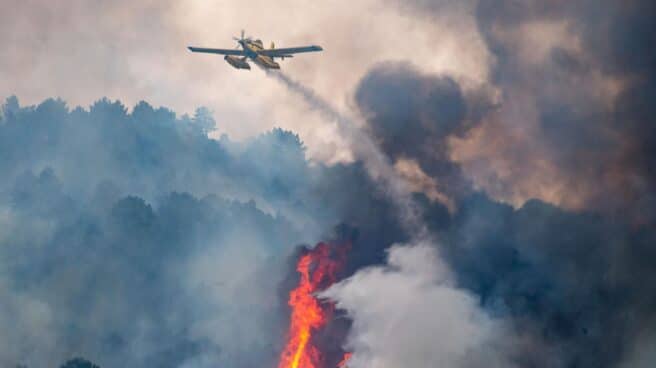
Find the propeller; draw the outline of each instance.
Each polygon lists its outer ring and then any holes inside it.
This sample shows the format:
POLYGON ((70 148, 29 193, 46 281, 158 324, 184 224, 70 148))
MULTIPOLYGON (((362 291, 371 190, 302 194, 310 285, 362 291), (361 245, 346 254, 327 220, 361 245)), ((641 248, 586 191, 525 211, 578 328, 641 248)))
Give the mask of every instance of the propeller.
POLYGON ((241 43, 245 41, 250 41, 252 40, 250 36, 249 37, 245 37, 245 32, 242 28, 239 38, 235 37, 233 37, 233 40, 237 41, 240 44, 236 47, 240 47, 238 46, 243 44, 241 43))

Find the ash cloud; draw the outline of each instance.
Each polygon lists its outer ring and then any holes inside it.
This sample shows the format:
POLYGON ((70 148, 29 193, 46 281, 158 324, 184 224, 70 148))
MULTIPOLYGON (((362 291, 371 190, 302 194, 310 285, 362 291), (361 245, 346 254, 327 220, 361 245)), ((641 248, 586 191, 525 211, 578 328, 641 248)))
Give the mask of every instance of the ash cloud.
POLYGON ((478 119, 485 110, 491 108, 491 100, 485 100, 483 91, 477 91, 468 96, 458 82, 448 75, 429 75, 420 72, 407 63, 382 63, 370 70, 361 80, 356 88, 355 101, 359 110, 366 120, 369 132, 386 155, 394 162, 403 164, 404 160, 411 160, 418 165, 419 171, 435 179, 434 189, 439 192, 443 192, 451 199, 470 189, 470 185, 462 173, 460 167, 449 159, 449 138, 462 136, 478 123, 478 119))
POLYGON ((573 210, 589 209, 610 212, 629 212, 636 222, 653 222, 653 176, 650 169, 654 134, 649 122, 653 119, 652 103, 654 86, 654 4, 648 1, 632 1, 620 3, 612 1, 581 1, 572 3, 529 1, 423 1, 393 2, 399 9, 416 17, 443 23, 447 14, 454 23, 468 23, 468 16, 462 14, 463 7, 475 17, 478 30, 490 54, 488 88, 494 92, 491 107, 475 118, 468 132, 447 137, 448 154, 477 188, 487 192, 494 198, 519 207, 532 197, 573 210))
POLYGON ((479 1, 476 12, 480 31, 496 58, 491 81, 502 93, 503 101, 496 112, 484 118, 484 123, 475 136, 456 145, 454 155, 479 185, 496 197, 518 204, 533 196, 567 208, 630 212, 637 222, 653 222, 653 202, 654 178, 648 167, 652 164, 654 131, 650 128, 654 113, 651 102, 654 88, 653 24, 654 4, 648 1, 614 2, 580 2, 573 4, 530 2, 521 3, 479 1))
MULTIPOLYGON (((654 309, 656 305, 656 291, 647 280, 653 280, 654 199, 652 126, 653 60, 653 3, 644 1, 562 3, 477 1, 474 7, 479 29, 496 61, 490 64, 491 79, 483 91, 473 92, 448 75, 424 75, 404 65, 385 64, 373 69, 361 80, 354 98, 377 142, 389 158, 413 162, 454 200, 456 211, 450 216, 433 218, 427 210, 427 224, 438 236, 437 248, 454 273, 455 285, 475 294, 486 312, 510 324, 509 338, 527 342, 510 348, 512 360, 520 366, 581 367, 612 367, 642 364, 653 356, 654 309)), ((414 2, 416 16, 440 18, 432 13, 449 2, 414 2)))

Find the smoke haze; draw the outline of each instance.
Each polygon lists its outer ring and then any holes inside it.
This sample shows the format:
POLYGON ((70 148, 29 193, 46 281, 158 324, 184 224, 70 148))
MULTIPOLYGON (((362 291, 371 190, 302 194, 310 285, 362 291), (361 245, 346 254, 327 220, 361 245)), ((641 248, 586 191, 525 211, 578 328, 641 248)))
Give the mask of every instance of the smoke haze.
POLYGON ((78 0, 62 5, 37 0, 0 5, 0 93, 5 98, 0 115, 0 314, 0 366, 82 367, 78 355, 102 367, 274 367, 284 346, 289 316, 287 293, 297 282, 294 267, 301 248, 321 241, 352 244, 341 281, 325 292, 343 311, 328 327, 353 354, 350 367, 653 367, 656 342, 656 217, 654 99, 656 93, 653 1, 529 1, 373 0, 315 3, 296 1, 215 4, 192 1, 91 2, 78 0), (186 53, 184 46, 230 47, 229 38, 244 27, 248 34, 273 38, 278 46, 314 43, 324 46, 324 53, 285 60, 284 73, 239 73, 219 59, 186 53))

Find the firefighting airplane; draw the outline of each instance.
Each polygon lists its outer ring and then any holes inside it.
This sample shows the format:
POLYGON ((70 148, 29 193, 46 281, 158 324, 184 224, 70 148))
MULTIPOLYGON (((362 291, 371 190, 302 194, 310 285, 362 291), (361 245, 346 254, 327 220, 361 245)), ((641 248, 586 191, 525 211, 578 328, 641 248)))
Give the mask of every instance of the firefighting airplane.
POLYGON ((270 49, 264 49, 262 41, 258 39, 254 40, 249 37, 245 38, 243 29, 240 38, 234 37, 232 38, 239 43, 235 49, 216 49, 210 48, 188 47, 190 51, 195 52, 225 55, 224 58, 230 65, 237 69, 250 69, 250 64, 246 61, 249 59, 263 68, 268 69, 280 69, 280 65, 274 61, 274 58, 284 59, 293 57, 293 54, 298 53, 320 51, 324 50, 319 46, 314 45, 310 46, 283 48, 276 48, 272 41, 270 49), (238 47, 241 46, 241 51, 238 47))

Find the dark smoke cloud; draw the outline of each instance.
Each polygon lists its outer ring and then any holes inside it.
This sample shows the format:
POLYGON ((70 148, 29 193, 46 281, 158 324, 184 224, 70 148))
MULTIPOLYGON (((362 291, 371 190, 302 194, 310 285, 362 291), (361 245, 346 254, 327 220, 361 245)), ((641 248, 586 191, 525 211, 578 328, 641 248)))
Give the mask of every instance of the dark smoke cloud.
MULTIPOLYGON (((653 143, 656 132, 651 126, 654 114, 653 104, 655 80, 654 31, 653 16, 656 12, 653 2, 645 1, 616 2, 610 1, 597 2, 587 1, 571 3, 553 2, 503 2, 480 1, 477 10, 479 27, 497 61, 493 69, 493 82, 505 95, 504 107, 488 123, 492 137, 508 134, 508 125, 522 124, 511 112, 519 103, 530 106, 525 123, 530 124, 531 114, 535 114, 535 125, 526 145, 515 152, 509 151, 500 155, 502 160, 507 160, 519 167, 518 174, 528 178, 526 185, 534 184, 532 178, 540 179, 539 174, 532 174, 530 165, 541 159, 550 163, 553 174, 559 178, 563 193, 554 202, 571 207, 630 212, 638 222, 653 222, 654 178, 650 168, 653 164, 653 143), (531 42, 521 36, 530 25, 552 23, 562 31, 544 30, 544 42, 549 43, 549 37, 555 38, 542 59, 530 61, 526 54, 531 42), (531 157, 536 155, 529 150, 538 152, 538 158, 525 160, 528 166, 512 160, 511 155, 531 157)), ((536 37, 534 47, 540 49, 540 38, 536 37)))
POLYGON ((475 195, 460 204, 461 210, 444 236, 442 251, 446 259, 456 272, 460 285, 475 292, 483 306, 495 315, 510 317, 518 332, 543 342, 519 354, 520 366, 561 366, 606 367, 617 366, 640 337, 655 327, 653 311, 656 306, 656 290, 650 281, 656 278, 652 265, 654 250, 652 244, 655 234, 652 229, 635 229, 631 224, 618 222, 614 219, 589 213, 572 213, 538 201, 530 201, 518 210, 495 202, 482 195, 475 195))
POLYGON ((567 208, 630 212, 637 222, 653 222, 653 195, 654 179, 651 173, 654 133, 648 126, 653 118, 654 68, 656 64, 653 16, 656 12, 652 1, 580 1, 574 2, 552 1, 421 1, 397 5, 419 17, 429 17, 441 22, 447 13, 465 23, 464 17, 453 12, 465 6, 475 16, 480 34, 492 56, 489 68, 490 86, 498 91, 499 100, 494 109, 481 117, 479 124, 453 145, 450 154, 476 186, 483 189, 495 198, 520 206, 527 200, 535 197, 567 208))
POLYGON ((461 136, 477 123, 476 119, 485 108, 482 100, 472 96, 468 99, 458 83, 449 76, 424 75, 408 64, 396 63, 387 63, 376 66, 363 77, 356 90, 355 100, 362 114, 366 117, 371 133, 383 150, 395 161, 402 159, 415 159, 423 171, 438 180, 439 185, 452 196, 463 191, 463 187, 468 188, 468 184, 462 175, 459 166, 449 160, 448 139, 452 136, 461 136))
MULTIPOLYGON (((480 1, 477 11, 480 29, 498 60, 493 72, 493 81, 506 95, 505 105, 523 102, 532 104, 537 117, 537 136, 529 137, 542 146, 542 159, 550 160, 572 195, 582 198, 581 207, 595 210, 596 214, 575 215, 531 201, 510 217, 508 234, 517 234, 501 248, 510 250, 522 245, 531 256, 534 274, 506 278, 509 282, 536 283, 529 289, 533 296, 522 301, 520 315, 528 314, 543 336, 557 346, 567 366, 616 366, 637 353, 635 346, 653 346, 656 294, 651 282, 656 276, 649 260, 653 259, 654 215, 653 207, 656 185, 653 174, 655 130, 652 123, 656 112, 653 107, 656 88, 654 46, 654 3, 646 1, 553 3, 533 2, 524 3, 480 1), (538 64, 530 64, 523 55, 521 38, 516 37, 528 22, 565 22, 568 36, 576 39, 577 46, 562 44, 553 46, 538 64), (619 85, 611 96, 600 96, 597 89, 602 87, 593 80, 610 80, 619 85), (520 94, 529 95, 529 100, 512 101, 520 94)), ((485 278, 493 280, 500 270, 514 272, 524 267, 519 265, 499 265, 485 278)), ((508 300, 517 300, 513 294, 522 289, 521 284, 502 287, 513 291, 500 293, 508 300)), ((529 176, 530 167, 520 167, 518 174, 529 176)), ((509 118, 502 107, 499 115, 491 120, 509 118)), ((504 127, 492 122, 493 128, 503 135, 504 127)))
MULTIPOLYGON (((474 7, 479 29, 496 61, 491 66, 490 87, 499 91, 500 100, 484 104, 464 94, 460 84, 448 76, 425 76, 404 65, 380 65, 363 78, 354 97, 373 134, 388 157, 416 160, 447 194, 458 193, 454 215, 437 218, 428 213, 427 221, 440 236, 440 251, 455 273, 459 285, 475 293, 489 313, 508 320, 526 344, 516 344, 513 356, 518 366, 581 367, 609 367, 628 366, 653 359, 656 300, 654 254, 655 145, 654 102, 656 87, 654 49, 654 3, 649 1, 603 2, 478 1, 474 7), (500 203, 496 198, 515 203, 515 207, 500 203)), ((449 3, 419 1, 413 11, 420 17, 430 16, 449 3)))

